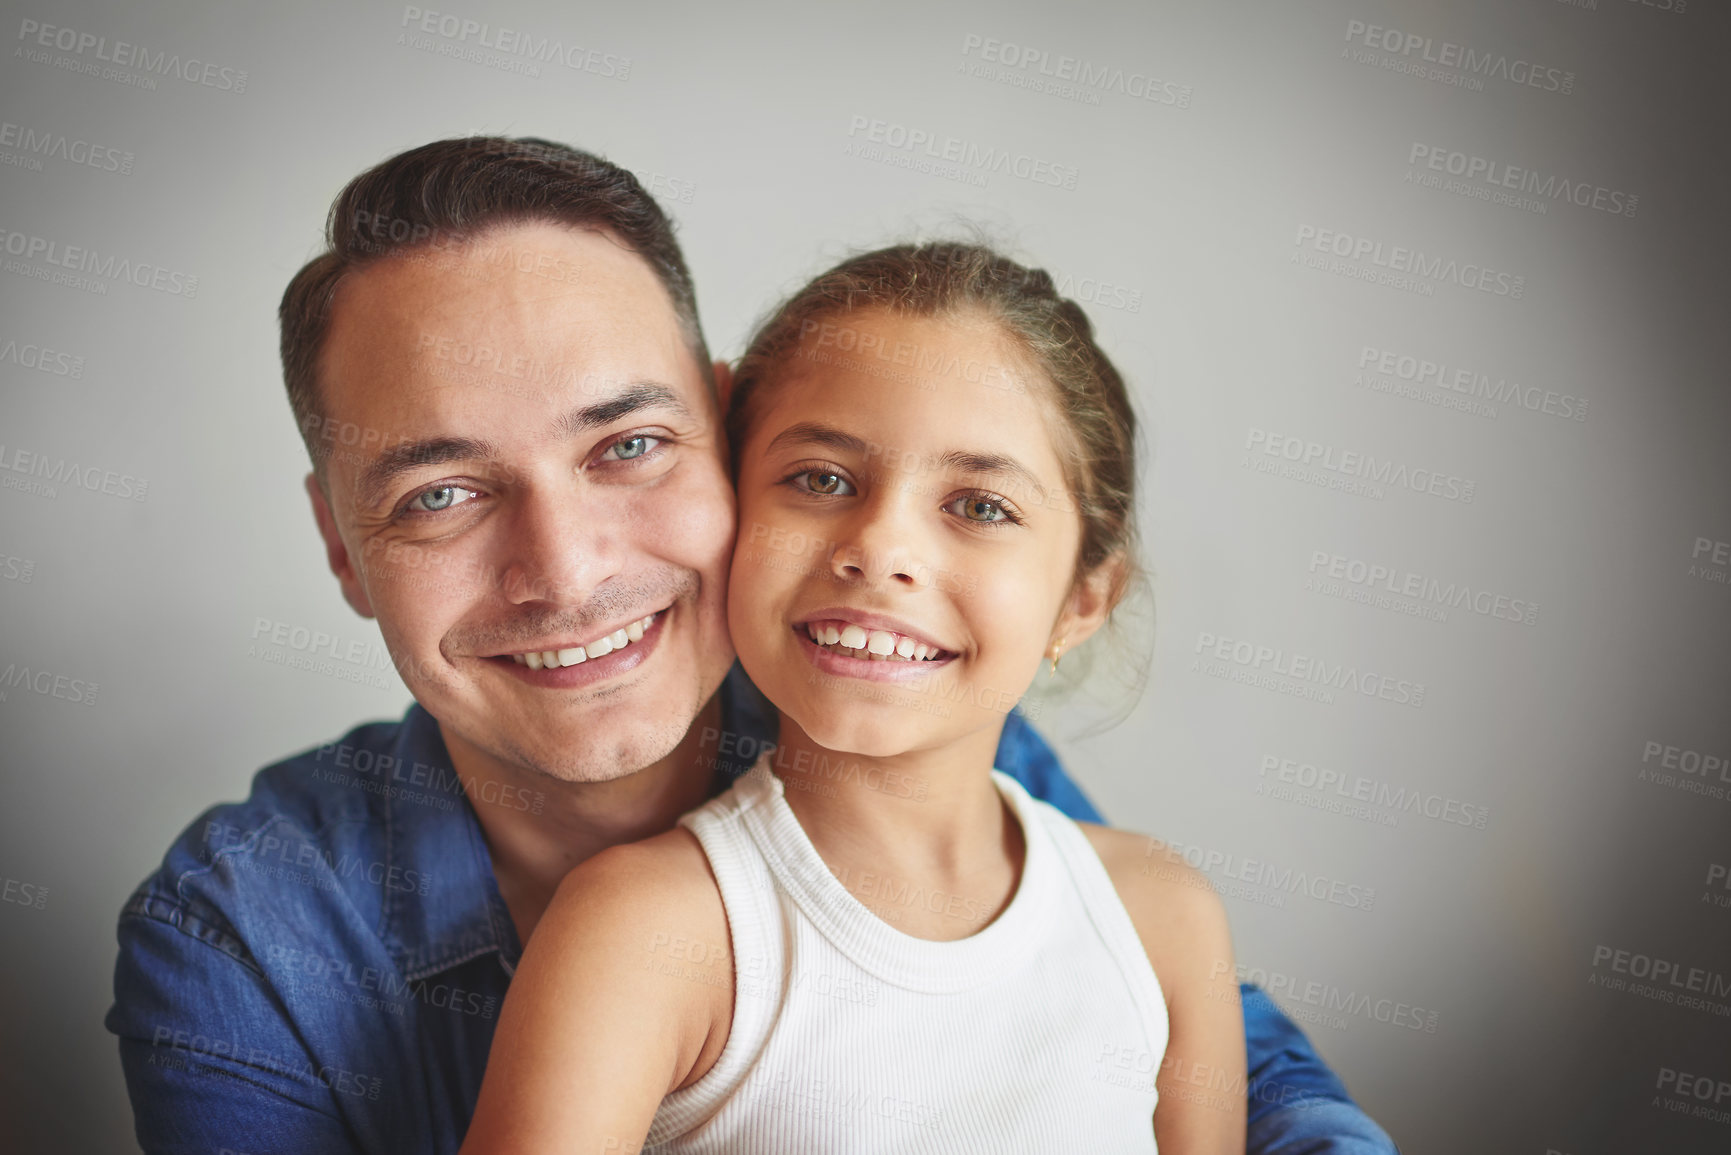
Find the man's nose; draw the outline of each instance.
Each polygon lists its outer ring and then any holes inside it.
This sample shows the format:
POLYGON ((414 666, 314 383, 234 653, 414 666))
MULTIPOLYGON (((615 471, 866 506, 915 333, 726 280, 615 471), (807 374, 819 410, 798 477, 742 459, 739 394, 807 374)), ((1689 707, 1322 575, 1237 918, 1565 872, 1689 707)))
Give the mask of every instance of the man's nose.
POLYGON ((567 604, 585 601, 597 586, 617 571, 620 558, 619 540, 622 529, 595 509, 588 509, 570 493, 543 492, 524 495, 513 511, 506 554, 509 559, 502 574, 505 595, 514 605, 540 601, 567 604))

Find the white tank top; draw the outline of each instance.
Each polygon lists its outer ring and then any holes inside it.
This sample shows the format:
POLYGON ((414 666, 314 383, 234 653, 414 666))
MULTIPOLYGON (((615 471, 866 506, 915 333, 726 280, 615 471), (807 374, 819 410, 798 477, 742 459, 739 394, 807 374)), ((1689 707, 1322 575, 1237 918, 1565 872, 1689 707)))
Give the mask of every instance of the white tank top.
MULTIPOLYGON (((1169 1034, 1163 994, 1136 931, 1100 860, 1077 824, 996 770, 992 779, 1019 819, 1027 851, 1018 890, 1000 917, 969 938, 942 942, 906 936, 871 912, 827 869, 785 800, 783 783, 761 761, 729 791, 679 820, 699 838, 718 881, 730 931, 736 990, 730 1034, 714 1066, 699 1081, 662 1099, 645 1149, 672 1155, 845 1155, 864 1152, 947 1153, 1156 1152, 1152 1128, 1156 1078, 1169 1034)), ((916 903, 969 915, 964 901, 939 892, 876 893, 880 906, 916 903)))

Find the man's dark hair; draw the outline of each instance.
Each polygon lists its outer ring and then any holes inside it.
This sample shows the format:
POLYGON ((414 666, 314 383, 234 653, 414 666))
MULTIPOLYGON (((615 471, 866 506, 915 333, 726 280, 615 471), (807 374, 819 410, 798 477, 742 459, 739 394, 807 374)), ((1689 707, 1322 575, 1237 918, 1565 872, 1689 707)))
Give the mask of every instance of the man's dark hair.
POLYGON ((592 154, 561 144, 534 138, 471 137, 434 142, 394 156, 352 180, 333 202, 326 225, 326 251, 306 264, 291 281, 280 304, 280 351, 290 404, 316 469, 321 469, 329 442, 318 433, 323 417, 317 369, 337 287, 347 274, 385 259, 421 250, 450 249, 503 224, 546 221, 604 233, 644 259, 670 296, 678 320, 706 378, 712 372, 697 313, 694 287, 669 218, 632 173, 592 154))

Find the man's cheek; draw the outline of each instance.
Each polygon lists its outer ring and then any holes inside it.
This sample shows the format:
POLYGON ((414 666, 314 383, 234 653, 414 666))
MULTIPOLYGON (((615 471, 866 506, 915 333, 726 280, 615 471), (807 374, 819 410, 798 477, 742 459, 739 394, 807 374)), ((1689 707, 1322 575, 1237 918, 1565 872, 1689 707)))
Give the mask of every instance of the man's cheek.
POLYGON ((461 554, 415 546, 379 550, 365 569, 365 583, 382 636, 400 674, 411 689, 419 682, 441 679, 444 672, 438 644, 452 623, 462 618, 465 608, 486 598, 488 591, 483 587, 487 566, 461 554))
POLYGON ((726 475, 717 468, 688 471, 679 484, 651 490, 652 502, 643 512, 644 520, 636 522, 646 533, 643 543, 664 559, 700 573, 706 583, 725 579, 732 554, 737 521, 734 497, 726 475))

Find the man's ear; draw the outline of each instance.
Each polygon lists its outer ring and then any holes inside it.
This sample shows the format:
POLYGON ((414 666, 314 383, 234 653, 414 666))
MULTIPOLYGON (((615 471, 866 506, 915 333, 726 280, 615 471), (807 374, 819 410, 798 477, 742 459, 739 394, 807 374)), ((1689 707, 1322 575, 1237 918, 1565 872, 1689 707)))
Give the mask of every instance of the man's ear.
POLYGON ((1073 650, 1101 627, 1119 600, 1129 576, 1129 561, 1123 554, 1113 554, 1089 573, 1076 580, 1054 627, 1047 651, 1049 656, 1054 646, 1061 644, 1063 650, 1073 650))
POLYGON ((371 618, 375 616, 348 549, 342 539, 323 487, 314 473, 309 473, 305 480, 305 487, 311 502, 315 519, 326 549, 328 566, 339 581, 345 600, 362 617, 371 618))
POLYGON ((733 384, 733 376, 731 368, 725 360, 716 360, 713 364, 714 375, 719 409, 724 421, 728 410, 733 384))

